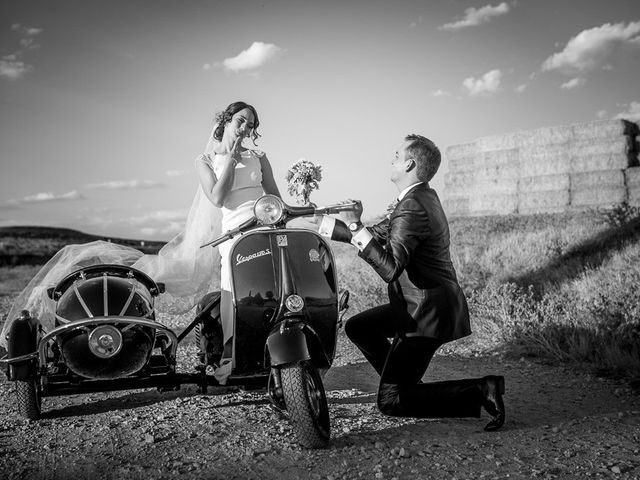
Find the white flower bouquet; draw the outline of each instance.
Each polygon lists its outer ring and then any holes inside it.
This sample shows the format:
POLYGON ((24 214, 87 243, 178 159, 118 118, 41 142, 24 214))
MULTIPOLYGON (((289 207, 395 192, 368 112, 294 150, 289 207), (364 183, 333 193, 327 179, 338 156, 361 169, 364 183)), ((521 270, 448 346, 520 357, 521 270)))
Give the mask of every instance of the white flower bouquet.
POLYGON ((309 198, 312 191, 319 188, 319 182, 322 178, 322 167, 314 165, 313 163, 305 159, 300 159, 289 168, 285 177, 288 184, 287 189, 289 194, 295 198, 297 203, 301 205, 306 205, 310 203, 309 198))

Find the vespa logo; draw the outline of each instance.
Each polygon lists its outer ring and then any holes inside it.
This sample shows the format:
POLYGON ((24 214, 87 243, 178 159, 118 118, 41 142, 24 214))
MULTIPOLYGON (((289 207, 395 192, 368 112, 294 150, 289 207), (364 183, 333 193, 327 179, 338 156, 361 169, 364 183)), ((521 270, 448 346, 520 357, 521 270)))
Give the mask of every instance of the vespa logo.
POLYGON ((310 251, 309 249, 309 258, 310 262, 320 262, 320 256, 319 252, 315 249, 311 249, 310 251))
POLYGON ((251 261, 259 257, 270 255, 271 255, 271 253, 270 249, 266 249, 251 254, 246 256, 240 255, 242 254, 237 254, 236 258, 237 264, 236 262, 236 266, 240 265, 242 263, 251 261))

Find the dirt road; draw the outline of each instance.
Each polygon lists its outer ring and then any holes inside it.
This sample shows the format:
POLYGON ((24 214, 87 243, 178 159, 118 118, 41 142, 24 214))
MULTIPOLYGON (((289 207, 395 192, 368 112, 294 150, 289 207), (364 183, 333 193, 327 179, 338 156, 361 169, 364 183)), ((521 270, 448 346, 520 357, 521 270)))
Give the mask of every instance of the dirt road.
MULTIPOLYGON (((500 432, 488 433, 482 430, 487 418, 431 420, 397 419, 381 416, 375 407, 376 375, 342 336, 336 362, 325 378, 332 420, 332 442, 327 450, 309 451, 298 448, 290 426, 270 407, 264 395, 256 393, 239 393, 217 396, 199 394, 193 387, 162 394, 152 390, 105 393, 43 399, 44 419, 29 423, 16 415, 12 383, 0 383, 0 479, 86 479, 109 478, 158 479, 164 478, 259 479, 394 479, 611 478, 640 479, 640 397, 622 384, 562 368, 496 356, 470 357, 442 355, 435 358, 425 380, 436 380, 502 373, 506 378, 507 423, 500 432)), ((181 368, 190 368, 193 348, 185 350, 180 358, 181 368)))

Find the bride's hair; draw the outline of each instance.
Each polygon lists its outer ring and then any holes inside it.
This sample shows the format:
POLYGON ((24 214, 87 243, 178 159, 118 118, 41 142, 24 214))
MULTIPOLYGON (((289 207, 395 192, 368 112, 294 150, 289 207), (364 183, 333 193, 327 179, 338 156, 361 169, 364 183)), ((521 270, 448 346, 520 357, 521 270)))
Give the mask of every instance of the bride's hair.
POLYGON ((256 131, 259 125, 259 121, 257 111, 253 106, 241 101, 232 103, 222 112, 216 113, 215 121, 218 123, 213 136, 216 140, 221 141, 224 131, 225 125, 230 122, 234 114, 244 109, 250 109, 254 116, 254 126, 251 133, 251 137, 254 144, 256 146, 256 141, 261 135, 256 131))

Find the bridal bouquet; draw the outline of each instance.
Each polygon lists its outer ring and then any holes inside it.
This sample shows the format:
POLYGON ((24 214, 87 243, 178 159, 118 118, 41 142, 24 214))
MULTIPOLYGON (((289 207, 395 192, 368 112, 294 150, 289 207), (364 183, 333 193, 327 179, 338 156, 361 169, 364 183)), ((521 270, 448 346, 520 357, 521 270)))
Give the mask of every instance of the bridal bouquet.
POLYGON ((309 198, 312 191, 319 188, 318 182, 322 179, 322 167, 314 165, 313 163, 304 159, 300 159, 289 168, 286 175, 286 180, 288 183, 288 193, 296 198, 296 202, 301 205, 305 205, 309 203, 309 198))

